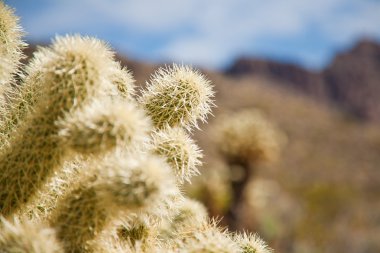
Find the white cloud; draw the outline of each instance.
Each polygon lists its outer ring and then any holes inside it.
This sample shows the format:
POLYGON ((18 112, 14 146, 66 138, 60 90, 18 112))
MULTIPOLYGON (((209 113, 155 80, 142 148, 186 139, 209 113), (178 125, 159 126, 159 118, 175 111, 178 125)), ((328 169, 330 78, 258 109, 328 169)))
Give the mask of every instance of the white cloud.
POLYGON ((247 51, 254 51, 255 41, 268 37, 276 38, 297 36, 303 33, 311 26, 317 27, 320 36, 325 36, 327 40, 337 44, 346 44, 361 35, 371 35, 380 37, 380 5, 379 1, 363 0, 234 0, 154 0, 81 0, 69 0, 65 1, 57 1, 48 12, 40 13, 27 22, 27 27, 32 37, 53 33, 67 28, 85 30, 103 22, 107 25, 117 25, 126 29, 135 31, 143 35, 175 33, 185 28, 191 32, 181 32, 177 34, 165 45, 153 53, 166 59, 170 59, 215 67, 230 58, 247 51))
POLYGON ((196 1, 159 0, 155 1, 147 0, 136 0, 130 1, 114 0, 111 5, 108 1, 97 0, 92 2, 96 7, 106 12, 107 18, 117 22, 123 23, 136 29, 140 29, 144 32, 159 32, 168 31, 176 28, 182 25, 192 19, 192 11, 195 11, 195 5, 196 1))
MULTIPOLYGON (((220 13, 208 15, 199 25, 202 34, 188 38, 184 37, 173 41, 162 49, 161 53, 176 60, 193 61, 198 64, 204 64, 208 66, 216 67, 229 58, 253 50, 256 41, 266 36, 276 38, 296 36, 304 32, 311 26, 315 26, 326 40, 332 43, 345 44, 364 34, 380 36, 380 31, 378 27, 380 23, 380 3, 369 4, 357 1, 354 5, 355 10, 349 13, 337 11, 348 2, 344 0, 290 0, 286 1, 276 0, 258 1, 226 1, 220 13)), ((304 56, 305 60, 317 61, 323 59, 312 52, 304 56)), ((205 10, 212 10, 212 6, 207 6, 205 10)), ((309 65, 317 65, 316 62, 309 65)), ((325 56, 330 55, 325 52, 325 56)))
POLYGON ((336 17, 332 16, 329 20, 329 23, 324 26, 327 37, 328 36, 337 43, 341 43, 345 44, 359 37, 364 36, 373 36, 380 37, 380 2, 376 1, 365 1, 361 2, 357 2, 354 6, 354 14, 350 12, 343 13, 336 17))
POLYGON ((219 66, 221 62, 225 62, 229 60, 230 57, 233 57, 232 52, 234 52, 232 44, 227 44, 222 41, 220 41, 216 38, 212 38, 208 37, 207 38, 197 37, 185 37, 181 40, 177 40, 168 46, 158 52, 159 56, 166 60, 171 59, 178 62, 182 62, 188 64, 198 65, 212 67, 219 66))

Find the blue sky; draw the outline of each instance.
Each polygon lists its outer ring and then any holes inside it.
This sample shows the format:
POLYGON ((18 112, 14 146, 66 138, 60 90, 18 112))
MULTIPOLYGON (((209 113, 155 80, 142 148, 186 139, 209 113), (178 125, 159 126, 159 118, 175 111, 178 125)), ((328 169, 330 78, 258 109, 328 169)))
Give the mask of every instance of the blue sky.
POLYGON ((135 59, 157 62, 181 62, 214 69, 226 67, 241 55, 272 59, 301 64, 307 68, 320 69, 327 65, 336 52, 350 47, 361 38, 365 37, 380 40, 380 0, 175 0, 5 0, 5 3, 15 8, 27 33, 27 40, 36 41, 50 41, 56 34, 77 33, 94 36, 107 41, 116 49, 135 59))

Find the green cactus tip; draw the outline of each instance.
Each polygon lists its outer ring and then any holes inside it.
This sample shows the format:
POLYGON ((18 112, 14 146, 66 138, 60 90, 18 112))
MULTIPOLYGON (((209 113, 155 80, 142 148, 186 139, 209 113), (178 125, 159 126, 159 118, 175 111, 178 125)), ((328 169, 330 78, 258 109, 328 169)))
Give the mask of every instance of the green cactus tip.
POLYGON ((177 176, 179 182, 182 183, 185 181, 189 181, 192 176, 199 174, 198 168, 202 163, 200 160, 203 156, 201 151, 192 139, 186 133, 183 129, 177 127, 173 128, 169 128, 159 131, 154 132, 152 135, 152 139, 151 148, 156 154, 160 155, 165 158, 174 171, 177 176))
POLYGON ((269 248, 265 242, 256 234, 252 234, 243 232, 245 233, 240 233, 236 234, 233 238, 235 242, 237 242, 242 251, 240 252, 245 253, 273 253, 273 250, 269 248))
POLYGON ((154 124, 158 128, 162 128, 166 126, 172 127, 177 126, 183 127, 190 129, 198 126, 197 120, 206 121, 208 115, 211 111, 213 104, 213 99, 214 94, 211 83, 203 75, 191 68, 186 66, 180 66, 175 64, 170 67, 161 68, 153 75, 146 89, 143 93, 139 100, 144 105, 154 124))

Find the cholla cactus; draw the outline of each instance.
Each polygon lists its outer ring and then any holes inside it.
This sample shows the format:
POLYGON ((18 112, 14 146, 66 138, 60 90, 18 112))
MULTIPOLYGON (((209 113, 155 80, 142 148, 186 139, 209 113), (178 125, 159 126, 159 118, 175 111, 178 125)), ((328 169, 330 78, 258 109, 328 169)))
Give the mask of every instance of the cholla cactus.
MULTIPOLYGON (((129 103, 125 104, 120 101, 103 100, 100 102, 95 102, 89 107, 79 111, 57 123, 60 127, 59 138, 62 138, 62 144, 82 155, 92 155, 89 159, 93 160, 100 156, 104 155, 113 151, 116 147, 128 149, 136 148, 145 140, 150 127, 150 122, 143 112, 134 105, 129 103)), ((75 159, 75 161, 66 162, 61 170, 56 172, 55 177, 50 180, 38 190, 37 198, 30 203, 26 208, 26 214, 34 218, 40 219, 44 220, 49 213, 53 210, 56 205, 58 196, 62 195, 80 178, 84 176, 90 176, 92 172, 86 168, 87 164, 83 159, 75 159), (86 170, 85 175, 81 170, 86 170)))
POLYGON ((188 227, 193 229, 199 227, 206 222, 207 218, 207 211, 205 207, 199 202, 188 198, 184 198, 178 203, 177 210, 175 214, 172 219, 173 219, 172 226, 173 224, 176 228, 172 230, 180 230, 185 231, 188 227))
POLYGON ((240 233, 242 234, 237 234, 233 236, 234 241, 238 244, 241 249, 241 253, 271 253, 273 252, 266 244, 258 235, 254 234, 240 233))
POLYGON ((0 223, 0 252, 5 253, 65 253, 55 238, 55 234, 54 230, 50 228, 46 228, 41 225, 32 223, 28 221, 20 222, 20 220, 16 220, 12 223, 9 222, 3 219, 0 223))
POLYGON ((149 245, 156 244, 159 246, 165 246, 169 247, 173 244, 176 244, 176 240, 180 237, 184 237, 197 231, 204 227, 207 222, 208 215, 205 207, 197 201, 180 196, 177 200, 176 199, 169 215, 170 216, 158 218, 146 217, 140 215, 129 217, 129 220, 124 220, 117 230, 119 237, 126 241, 133 247, 137 246, 144 249, 149 245))
POLYGON ((23 33, 21 28, 18 23, 19 23, 18 17, 14 15, 13 10, 8 7, 0 0, 0 150, 5 142, 3 136, 4 134, 2 121, 6 118, 7 107, 6 100, 6 93, 12 92, 13 88, 12 82, 13 83, 15 74, 19 73, 20 61, 23 57, 22 50, 26 44, 22 40, 23 33))
POLYGON ((198 147, 190 137, 180 128, 177 127, 173 128, 168 128, 164 130, 158 131, 152 134, 152 142, 150 148, 153 152, 164 157, 171 166, 175 172, 179 181, 179 182, 183 183, 185 180, 189 181, 192 176, 199 174, 198 168, 201 164, 202 153, 198 147))
POLYGON ((118 95, 124 98, 128 99, 132 99, 133 95, 135 95, 135 87, 134 85, 135 81, 131 73, 127 68, 123 67, 122 68, 118 62, 113 72, 111 75, 111 81, 115 88, 116 88, 117 92, 114 96, 118 95))
POLYGON ((57 38, 51 49, 46 52, 46 58, 43 64, 43 72, 39 78, 43 85, 42 90, 46 97, 36 105, 35 111, 24 121, 10 141, 9 148, 0 153, 0 214, 7 215, 22 206, 50 176, 55 169, 62 165, 66 151, 66 146, 62 146, 58 137, 59 127, 54 123, 68 112, 85 105, 104 82, 103 79, 108 77, 108 64, 112 64, 112 53, 101 43, 91 38, 71 37, 57 38))
POLYGON ((3 109, 2 121, 0 123, 0 150, 8 145, 12 132, 16 131, 18 126, 25 118, 39 99, 40 91, 43 84, 40 79, 43 76, 42 73, 43 62, 45 58, 47 49, 45 48, 40 48, 38 52, 35 52, 33 59, 29 63, 24 70, 26 74, 22 76, 22 85, 7 90, 5 94, 10 102, 3 109))
POLYGON ((205 121, 211 110, 213 103, 211 99, 214 95, 210 82, 202 75, 189 67, 174 65, 173 66, 159 69, 152 77, 146 89, 143 93, 139 100, 145 107, 154 124, 158 129, 167 126, 173 127, 177 126, 189 129, 197 125, 197 120, 205 121))
POLYGON ((137 218, 135 219, 126 223, 118 228, 118 236, 123 239, 129 242, 133 248, 138 242, 142 242, 146 243, 146 239, 153 236, 150 234, 151 230, 149 229, 149 225, 142 221, 137 218))
POLYGON ((29 203, 16 214, 19 216, 24 216, 36 223, 40 222, 44 222, 48 220, 52 213, 55 209, 58 203, 62 197, 67 195, 68 192, 72 190, 73 185, 77 184, 86 177, 91 177, 92 175, 90 170, 89 172, 85 166, 85 161, 83 161, 82 157, 78 157, 74 160, 65 162, 61 169, 62 170, 57 171, 53 177, 48 180, 48 182, 38 189, 35 199, 34 197, 29 203))
POLYGON ((91 245, 96 237, 106 226, 110 221, 122 212, 133 212, 143 208, 147 208, 153 206, 156 201, 163 200, 160 195, 164 195, 166 190, 175 186, 170 169, 163 160, 155 157, 127 158, 120 156, 114 157, 112 156, 107 158, 101 163, 94 164, 99 175, 97 179, 91 179, 86 182, 82 182, 68 194, 66 198, 63 198, 52 216, 51 223, 52 227, 57 228, 57 236, 62 242, 67 252, 92 252, 93 249, 91 245))
MULTIPOLYGON (((44 79, 42 79, 44 71, 44 61, 46 61, 46 57, 49 53, 49 48, 40 47, 37 52, 34 53, 31 61, 25 66, 25 73, 22 77, 22 83, 19 87, 15 87, 7 92, 6 95, 10 103, 3 111, 3 119, 0 123, 0 150, 6 146, 13 132, 17 130, 18 126, 25 118, 28 114, 34 110, 34 107, 41 98, 44 99, 43 94, 41 91, 44 84, 44 79)), ((109 74, 109 80, 103 79, 104 82, 100 88, 105 90, 99 90, 99 97, 124 98, 130 100, 134 94, 134 80, 130 72, 125 68, 120 66, 119 62, 114 62, 108 61, 109 65, 107 66, 109 74)), ((91 39, 95 43, 101 44, 103 42, 91 39)))
POLYGON ((66 145, 76 152, 83 154, 95 154, 104 153, 111 150, 115 147, 133 147, 145 141, 147 135, 150 129, 150 122, 143 111, 135 105, 131 103, 123 103, 119 101, 103 100, 94 103, 90 106, 70 116, 69 115, 63 120, 58 123, 60 130, 59 135, 62 139, 62 145, 66 145))
MULTIPOLYGON (((186 132, 198 126, 198 121, 205 121, 213 105, 212 98, 214 94, 211 84, 203 75, 189 67, 175 65, 160 69, 154 74, 142 95, 135 100, 134 81, 130 72, 114 60, 113 54, 105 44, 95 39, 76 36, 57 37, 50 48, 40 48, 21 75, 20 84, 6 91, 7 101, 1 108, 0 127, 0 214, 7 218, 24 217, 28 220, 12 224, 5 220, 0 225, 0 253, 36 252, 143 252, 147 253, 172 252, 240 252, 240 244, 233 241, 227 232, 218 228, 215 223, 208 221, 206 209, 200 203, 184 198, 178 186, 198 173, 198 168, 201 164, 202 152, 186 132)), ((17 19, 9 9, 0 1, 0 85, 12 82, 12 77, 17 71, 23 45, 17 19)))
POLYGON ((182 238, 177 238, 176 243, 178 248, 178 252, 189 253, 240 253, 240 249, 237 243, 233 241, 227 231, 222 229, 218 228, 215 222, 206 223, 199 229, 193 232, 182 238))
POLYGON ((18 17, 14 15, 13 10, 8 7, 0 0, 0 94, 1 96, 5 89, 9 87, 3 87, 13 80, 13 75, 18 72, 18 70, 20 63, 20 59, 23 57, 22 50, 25 46, 22 40, 23 33, 19 23, 18 17))
POLYGON ((207 223, 207 219, 208 215, 206 209, 200 202, 188 198, 184 198, 179 201, 176 204, 173 211, 172 217, 161 224, 160 225, 160 229, 158 237, 162 238, 163 241, 168 240, 170 245, 170 240, 176 239, 178 236, 190 234, 200 229, 207 223))

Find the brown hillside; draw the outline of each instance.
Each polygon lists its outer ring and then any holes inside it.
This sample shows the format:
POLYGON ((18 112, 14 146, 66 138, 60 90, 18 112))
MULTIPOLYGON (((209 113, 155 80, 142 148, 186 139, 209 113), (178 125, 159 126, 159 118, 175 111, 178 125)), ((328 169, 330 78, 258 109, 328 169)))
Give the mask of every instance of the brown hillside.
POLYGON ((342 105, 346 109, 363 118, 373 119, 379 121, 380 119, 380 45, 369 41, 364 41, 355 46, 351 51, 343 53, 337 56, 329 68, 326 69, 323 74, 328 88, 331 99, 342 105))
POLYGON ((225 73, 233 77, 256 76, 260 76, 281 81, 279 84, 288 86, 294 89, 321 99, 325 99, 327 95, 327 91, 325 89, 325 85, 323 77, 320 73, 312 72, 293 64, 288 64, 265 60, 245 58, 239 58, 225 73))

